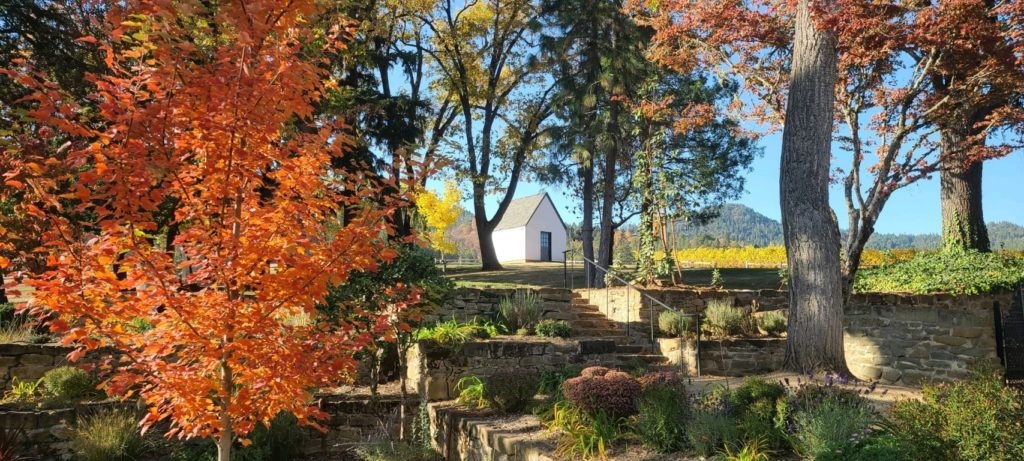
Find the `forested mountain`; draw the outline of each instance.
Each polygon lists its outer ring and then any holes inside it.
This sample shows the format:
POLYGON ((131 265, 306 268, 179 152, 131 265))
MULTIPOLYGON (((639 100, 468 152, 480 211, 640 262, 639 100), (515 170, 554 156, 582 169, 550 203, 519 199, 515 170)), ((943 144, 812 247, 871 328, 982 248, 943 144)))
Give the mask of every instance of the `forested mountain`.
MULTIPOLYGON (((748 207, 738 204, 727 204, 722 207, 720 216, 703 225, 695 225, 684 222, 677 223, 676 229, 681 246, 687 247, 708 246, 756 246, 781 245, 783 240, 781 226, 779 222, 765 216, 748 207)), ((941 238, 939 234, 887 234, 875 233, 869 241, 866 248, 885 250, 889 249, 902 248, 934 249, 941 245, 941 238)), ((1002 221, 987 224, 992 249, 1024 250, 1024 226, 1002 221)))
POLYGON ((781 245, 783 241, 782 230, 779 222, 765 216, 746 206, 739 204, 725 204, 721 209, 718 217, 702 225, 696 225, 686 222, 678 222, 675 227, 681 245, 686 247, 709 246, 749 245, 756 246, 781 245))

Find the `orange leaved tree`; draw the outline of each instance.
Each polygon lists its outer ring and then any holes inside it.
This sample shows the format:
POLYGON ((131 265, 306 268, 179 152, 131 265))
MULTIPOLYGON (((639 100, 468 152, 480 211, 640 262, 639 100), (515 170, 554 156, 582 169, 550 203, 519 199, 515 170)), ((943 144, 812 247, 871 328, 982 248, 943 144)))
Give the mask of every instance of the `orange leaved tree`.
POLYGON ((57 147, 18 151, 19 164, 4 180, 24 188, 30 212, 47 221, 48 231, 42 235, 49 271, 34 280, 36 306, 48 312, 49 323, 79 355, 99 346, 111 346, 123 352, 105 385, 111 394, 141 397, 149 408, 142 427, 169 419, 173 436, 215 438, 220 461, 229 461, 232 442, 282 411, 293 413, 301 423, 312 424, 322 415, 311 403, 311 389, 344 380, 353 368, 352 352, 380 336, 403 303, 400 299, 386 307, 392 312, 357 312, 376 319, 377 329, 356 329, 344 318, 317 317, 315 305, 323 299, 328 284, 343 283, 349 272, 371 270, 395 253, 385 248, 388 209, 367 207, 371 194, 356 171, 330 171, 331 157, 345 155, 345 142, 332 119, 314 119, 312 108, 328 82, 313 58, 323 52, 341 52, 346 30, 317 31, 306 24, 315 13, 313 0, 178 1, 172 2, 139 0, 105 5, 110 40, 81 39, 104 51, 108 72, 90 77, 98 90, 86 101, 76 101, 29 67, 4 72, 34 92, 22 102, 42 137, 56 133, 74 141, 57 147), (59 165, 71 173, 50 181, 35 172, 59 165), (67 216, 88 216, 78 223, 67 216), (46 161, 60 154, 64 162, 46 161))

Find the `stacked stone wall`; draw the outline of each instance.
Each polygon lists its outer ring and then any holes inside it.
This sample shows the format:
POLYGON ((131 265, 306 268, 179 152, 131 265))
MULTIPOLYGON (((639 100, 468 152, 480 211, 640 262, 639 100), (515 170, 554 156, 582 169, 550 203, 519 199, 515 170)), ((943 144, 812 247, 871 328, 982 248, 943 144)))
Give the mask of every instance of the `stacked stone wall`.
POLYGON ((410 383, 417 383, 417 391, 424 393, 430 401, 455 399, 458 395, 457 384, 462 377, 469 376, 486 377, 501 371, 518 370, 527 373, 537 373, 561 370, 568 366, 585 366, 589 364, 606 363, 614 359, 615 343, 611 340, 570 340, 555 338, 527 337, 500 337, 495 339, 468 342, 457 347, 446 347, 430 341, 422 341, 412 346, 407 356, 407 378, 410 383))
POLYGON ((469 322, 475 319, 480 320, 493 319, 498 311, 498 306, 502 299, 515 296, 518 291, 525 291, 534 293, 540 298, 544 308, 542 319, 571 320, 575 319, 570 308, 571 292, 563 289, 491 289, 457 288, 452 299, 445 307, 424 317, 426 322, 449 320, 453 318, 460 322, 469 322))
MULTIPOLYGON (((69 364, 66 356, 75 349, 54 344, 33 344, 11 343, 9 344, 0 344, 0 381, 5 389, 10 389, 14 377, 23 382, 33 382, 39 379, 49 370, 69 364)), ((100 361, 114 354, 114 350, 98 350, 88 354, 74 365, 90 368, 100 361)))
POLYGON ((1004 311, 1010 307, 1010 294, 1002 294, 975 296, 866 294, 853 296, 845 311, 844 325, 845 329, 844 340, 847 361, 852 373, 862 379, 918 385, 931 381, 947 381, 967 377, 970 368, 983 363, 998 363, 995 331, 996 319, 994 307, 998 302, 1004 311))

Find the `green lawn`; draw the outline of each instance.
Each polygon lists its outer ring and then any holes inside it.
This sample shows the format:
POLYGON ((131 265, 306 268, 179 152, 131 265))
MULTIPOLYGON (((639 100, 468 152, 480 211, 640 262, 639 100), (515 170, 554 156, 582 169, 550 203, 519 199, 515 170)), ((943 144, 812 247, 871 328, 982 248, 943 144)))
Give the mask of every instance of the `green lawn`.
MULTIPOLYGON (((581 263, 576 263, 565 266, 561 263, 506 263, 501 271, 480 271, 478 266, 448 267, 447 275, 459 286, 504 288, 527 287, 543 287, 560 288, 569 286, 567 280, 571 280, 571 287, 584 287, 584 276, 581 263)), ((779 287, 780 283, 777 269, 752 269, 737 268, 719 270, 725 287, 729 289, 773 289, 779 287)), ((686 285, 706 286, 710 284, 712 269, 684 269, 682 283, 686 285)))

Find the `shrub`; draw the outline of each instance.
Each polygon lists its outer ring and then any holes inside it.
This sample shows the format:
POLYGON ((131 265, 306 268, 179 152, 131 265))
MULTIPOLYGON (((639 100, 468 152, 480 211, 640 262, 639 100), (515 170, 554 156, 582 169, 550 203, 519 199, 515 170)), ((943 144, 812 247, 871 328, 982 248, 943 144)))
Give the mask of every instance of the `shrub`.
POLYGON ((203 445, 189 444, 184 444, 175 448, 170 457, 171 461, 216 461, 217 459, 215 447, 208 443, 203 445))
POLYGON ((8 303, 0 303, 0 323, 9 323, 15 320, 17 311, 16 307, 14 303, 6 302, 8 303))
POLYGON ((732 402, 740 412, 744 411, 751 405, 759 401, 769 401, 774 402, 787 396, 786 388, 781 384, 774 382, 770 382, 760 378, 750 378, 745 381, 738 387, 731 392, 730 398, 732 402))
POLYGON ((745 439, 763 441, 768 447, 781 448, 785 445, 785 436, 779 424, 777 414, 780 401, 785 399, 787 395, 786 388, 780 384, 757 378, 751 378, 730 393, 729 400, 733 414, 738 418, 738 428, 742 433, 745 439))
POLYGON ((419 328, 414 336, 415 340, 432 340, 443 346, 454 348, 459 347, 464 343, 473 339, 486 339, 496 335, 493 325, 481 325, 475 322, 462 323, 453 318, 447 321, 438 322, 432 326, 419 328))
POLYGON ((653 372, 649 372, 641 376, 637 379, 640 384, 642 389, 645 390, 652 386, 670 386, 682 390, 682 380, 679 374, 675 372, 663 371, 657 371, 653 372))
POLYGON ((774 453, 765 440, 756 438, 754 439, 748 439, 733 452, 733 446, 727 445, 723 453, 723 461, 771 461, 770 455, 774 453))
POLYGON ((17 376, 13 376, 11 380, 11 389, 6 392, 3 401, 6 402, 28 402, 36 399, 38 395, 38 388, 43 380, 29 381, 22 381, 17 376))
POLYGON ((796 412, 793 416, 794 431, 791 438, 794 450, 805 459, 814 460, 821 460, 838 453, 853 453, 859 440, 869 436, 872 426, 878 419, 864 404, 852 404, 839 400, 829 399, 818 405, 805 411, 796 412))
POLYGON ((573 366, 569 366, 558 370, 546 370, 541 372, 539 376, 538 393, 549 395, 561 394, 561 388, 563 383, 568 379, 580 376, 582 369, 573 366))
POLYGON ((646 384, 639 400, 637 422, 640 437, 645 446, 663 453, 682 450, 686 443, 686 422, 690 412, 690 404, 684 389, 676 382, 663 382, 659 379, 649 380, 643 380, 653 374, 648 374, 640 379, 646 384))
POLYGON ((540 297, 533 290, 517 290, 514 296, 504 298, 499 302, 498 311, 498 320, 510 331, 516 331, 522 328, 528 329, 535 325, 540 319, 543 313, 543 303, 540 297))
POLYGON ((1016 257, 1009 254, 979 252, 975 250, 948 249, 940 251, 919 253, 909 260, 884 265, 877 268, 859 271, 855 280, 854 289, 860 292, 909 292, 919 294, 945 292, 956 294, 977 294, 1012 288, 1024 280, 1024 258, 1016 257))
POLYGON ((23 459, 18 453, 22 447, 26 436, 26 431, 22 428, 10 428, 0 427, 0 461, 15 461, 23 459))
POLYGON ((535 327, 536 334, 543 337, 554 337, 567 338, 571 336, 571 326, 567 321, 563 320, 544 319, 538 322, 535 327))
POLYGON ((684 314, 680 312, 672 310, 663 310, 658 317, 658 330, 670 337, 677 337, 693 333, 693 320, 692 316, 684 314))
POLYGON ((494 373, 484 381, 483 396, 489 406, 503 413, 517 413, 523 411, 532 400, 537 391, 539 382, 537 374, 528 370, 513 370, 494 373))
POLYGON ((38 334, 33 326, 33 320, 26 312, 18 313, 15 304, 11 303, 0 303, 0 342, 9 343, 21 342, 26 343, 32 343, 39 342, 40 339, 45 339, 45 336, 38 334))
POLYGON ((866 439, 861 441, 848 453, 843 453, 822 457, 821 461, 911 461, 928 458, 923 458, 904 442, 889 434, 873 434, 866 439))
POLYGON ((705 324, 711 333, 722 336, 728 336, 738 334, 742 331, 745 318, 745 313, 743 308, 732 306, 732 299, 724 299, 710 300, 705 311, 706 322, 705 324))
POLYGON ((579 457, 586 459, 594 457, 604 458, 608 447, 621 437, 624 419, 616 417, 602 410, 591 413, 582 410, 562 400, 554 405, 549 427, 560 431, 564 434, 558 440, 555 454, 561 459, 575 459, 579 457))
POLYGON ((926 386, 923 390, 923 400, 899 401, 892 410, 892 427, 896 437, 910 446, 924 459, 994 460, 1024 459, 1024 412, 1020 392, 1004 385, 997 374, 988 370, 974 371, 970 380, 934 386, 926 386))
POLYGON ((91 397, 98 397, 102 393, 97 389, 98 380, 92 375, 78 368, 70 366, 62 366, 46 372, 41 379, 44 393, 54 400, 62 402, 71 402, 91 397))
POLYGON ((707 412, 699 411, 694 414, 685 429, 687 440, 697 454, 702 457, 709 457, 726 446, 735 443, 739 438, 739 434, 733 419, 725 414, 717 412, 707 412))
POLYGON ((301 459, 305 436, 295 417, 291 413, 282 412, 271 421, 269 426, 259 424, 248 436, 252 444, 237 449, 233 458, 237 461, 287 461, 301 459))
POLYGON ((582 369, 580 375, 582 377, 590 378, 595 377, 599 377, 603 376, 612 371, 617 371, 610 368, 601 366, 592 366, 582 369))
POLYGON ((757 322, 758 327, 763 330, 768 334, 774 336, 779 336, 787 331, 787 319, 784 315, 776 311, 771 311, 763 313, 758 319, 757 322))
POLYGON ((640 385, 637 380, 627 373, 602 367, 591 367, 583 370, 582 376, 565 380, 562 387, 564 396, 569 403, 589 414, 594 414, 598 411, 606 411, 610 416, 619 417, 629 416, 637 413, 637 399, 640 393, 640 385))
POLYGON ((476 408, 483 408, 487 406, 487 401, 485 398, 485 384, 479 377, 473 376, 466 376, 459 379, 456 384, 455 389, 459 394, 457 401, 461 404, 476 408))
POLYGON ((370 445, 359 447, 355 449, 356 454, 364 461, 436 461, 441 459, 435 451, 406 441, 388 442, 371 443, 370 445))
POLYGON ((724 287, 724 280, 718 268, 713 268, 711 275, 710 285, 714 287, 718 287, 719 288, 724 287))
POLYGON ((138 459, 145 449, 146 444, 137 425, 139 419, 132 412, 124 410, 109 410, 83 418, 73 430, 71 440, 77 458, 83 461, 129 461, 138 459))
POLYGON ((836 386, 813 383, 805 383, 798 387, 787 400, 779 401, 778 418, 787 424, 792 423, 792 416, 797 413, 810 411, 828 402, 837 402, 844 405, 865 407, 866 403, 857 391, 836 386))

